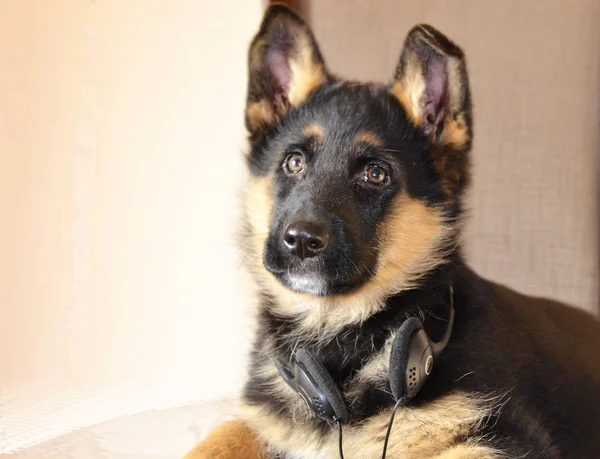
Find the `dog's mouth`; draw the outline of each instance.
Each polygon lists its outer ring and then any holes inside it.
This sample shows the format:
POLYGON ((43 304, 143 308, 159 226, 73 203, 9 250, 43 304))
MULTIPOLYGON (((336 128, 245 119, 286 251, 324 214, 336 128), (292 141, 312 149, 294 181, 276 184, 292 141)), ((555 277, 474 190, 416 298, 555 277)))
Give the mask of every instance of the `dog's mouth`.
POLYGON ((337 236, 333 238, 328 238, 323 247, 313 248, 305 242, 310 239, 312 227, 308 227, 307 234, 299 233, 293 242, 307 245, 300 251, 296 250, 296 245, 284 238, 280 238, 281 231, 278 226, 267 240, 263 250, 263 265, 285 288, 291 291, 321 297, 349 293, 361 287, 371 276, 375 269, 377 258, 377 254, 372 246, 361 246, 355 243, 349 235, 342 231, 334 232, 337 236))
POLYGON ((267 270, 273 274, 283 286, 292 291, 299 293, 303 293, 315 296, 328 296, 342 294, 350 292, 360 287, 369 279, 369 270, 357 271, 350 276, 344 277, 332 277, 319 271, 313 271, 298 269, 287 269, 283 270, 271 269, 267 266, 267 270))

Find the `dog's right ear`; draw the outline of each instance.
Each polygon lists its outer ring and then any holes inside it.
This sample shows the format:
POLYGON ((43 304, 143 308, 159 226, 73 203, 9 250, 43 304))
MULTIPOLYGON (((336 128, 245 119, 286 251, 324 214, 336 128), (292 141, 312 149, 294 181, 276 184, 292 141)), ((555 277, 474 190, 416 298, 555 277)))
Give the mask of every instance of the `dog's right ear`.
POLYGON ((251 141, 255 140, 261 135, 275 125, 289 110, 302 104, 311 92, 325 82, 327 75, 324 62, 313 35, 304 21, 285 6, 273 5, 267 9, 261 27, 250 47, 248 64, 249 68, 248 94, 245 118, 251 141))
POLYGON ((471 101, 465 58, 461 49, 441 33, 429 25, 422 24, 414 27, 408 34, 396 71, 391 91, 403 107, 409 119, 415 127, 427 136, 433 148, 433 161, 442 179, 442 184, 448 195, 452 195, 464 189, 469 179, 469 168, 468 153, 471 147, 472 133, 471 101))

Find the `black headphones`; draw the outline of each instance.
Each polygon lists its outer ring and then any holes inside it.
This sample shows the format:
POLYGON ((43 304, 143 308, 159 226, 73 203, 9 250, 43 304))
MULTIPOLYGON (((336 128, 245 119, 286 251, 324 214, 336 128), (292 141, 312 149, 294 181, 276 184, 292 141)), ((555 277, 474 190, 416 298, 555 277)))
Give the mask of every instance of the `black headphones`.
MULTIPOLYGON (((391 391, 397 403, 393 412, 399 406, 407 403, 418 394, 432 371, 434 362, 446 347, 450 339, 454 322, 453 290, 450 286, 450 313, 447 327, 441 340, 437 342, 431 341, 424 329, 422 322, 414 316, 404 321, 397 331, 392 343, 389 367, 389 379, 391 391)), ((319 418, 329 422, 337 422, 340 428, 340 443, 341 445, 341 423, 347 423, 349 419, 349 412, 341 394, 332 377, 324 366, 314 355, 304 348, 300 348, 292 358, 290 369, 278 362, 275 362, 280 374, 287 384, 296 391, 319 418)), ((388 436, 391 428, 391 422, 388 428, 388 436)))

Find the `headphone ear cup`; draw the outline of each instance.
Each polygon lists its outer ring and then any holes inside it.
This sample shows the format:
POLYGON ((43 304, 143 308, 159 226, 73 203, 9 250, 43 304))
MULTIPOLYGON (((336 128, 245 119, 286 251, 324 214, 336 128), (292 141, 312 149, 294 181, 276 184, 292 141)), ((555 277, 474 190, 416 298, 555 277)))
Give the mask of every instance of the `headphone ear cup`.
POLYGON ((407 390, 406 373, 410 357, 411 339, 417 332, 423 328, 421 321, 415 317, 411 317, 403 322, 397 331, 393 341, 390 355, 389 374, 390 389, 396 401, 407 396, 407 390))
POLYGON ((295 360, 304 366, 307 371, 317 384, 320 389, 333 409, 337 418, 344 423, 348 422, 349 416, 347 408, 341 393, 331 375, 320 361, 307 350, 300 348, 295 355, 295 360))

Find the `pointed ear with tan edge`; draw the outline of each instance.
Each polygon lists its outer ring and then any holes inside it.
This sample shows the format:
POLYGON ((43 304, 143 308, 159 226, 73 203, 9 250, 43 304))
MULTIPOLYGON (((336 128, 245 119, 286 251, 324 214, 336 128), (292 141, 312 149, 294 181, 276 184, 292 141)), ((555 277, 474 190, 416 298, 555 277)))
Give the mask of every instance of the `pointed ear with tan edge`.
POLYGON ((255 139, 267 130, 274 126, 287 111, 302 104, 311 92, 326 81, 327 74, 324 62, 315 40, 309 28, 301 18, 283 5, 273 5, 268 8, 259 31, 251 44, 249 54, 249 70, 248 93, 246 111, 246 123, 251 139, 255 139))
POLYGON ((471 100, 465 59, 462 50, 436 29, 428 25, 417 25, 408 33, 397 68, 392 87, 392 94, 400 101, 412 123, 428 136, 433 147, 434 163, 442 178, 445 190, 450 194, 464 188, 468 181, 468 161, 467 154, 471 147, 472 133, 471 100))

